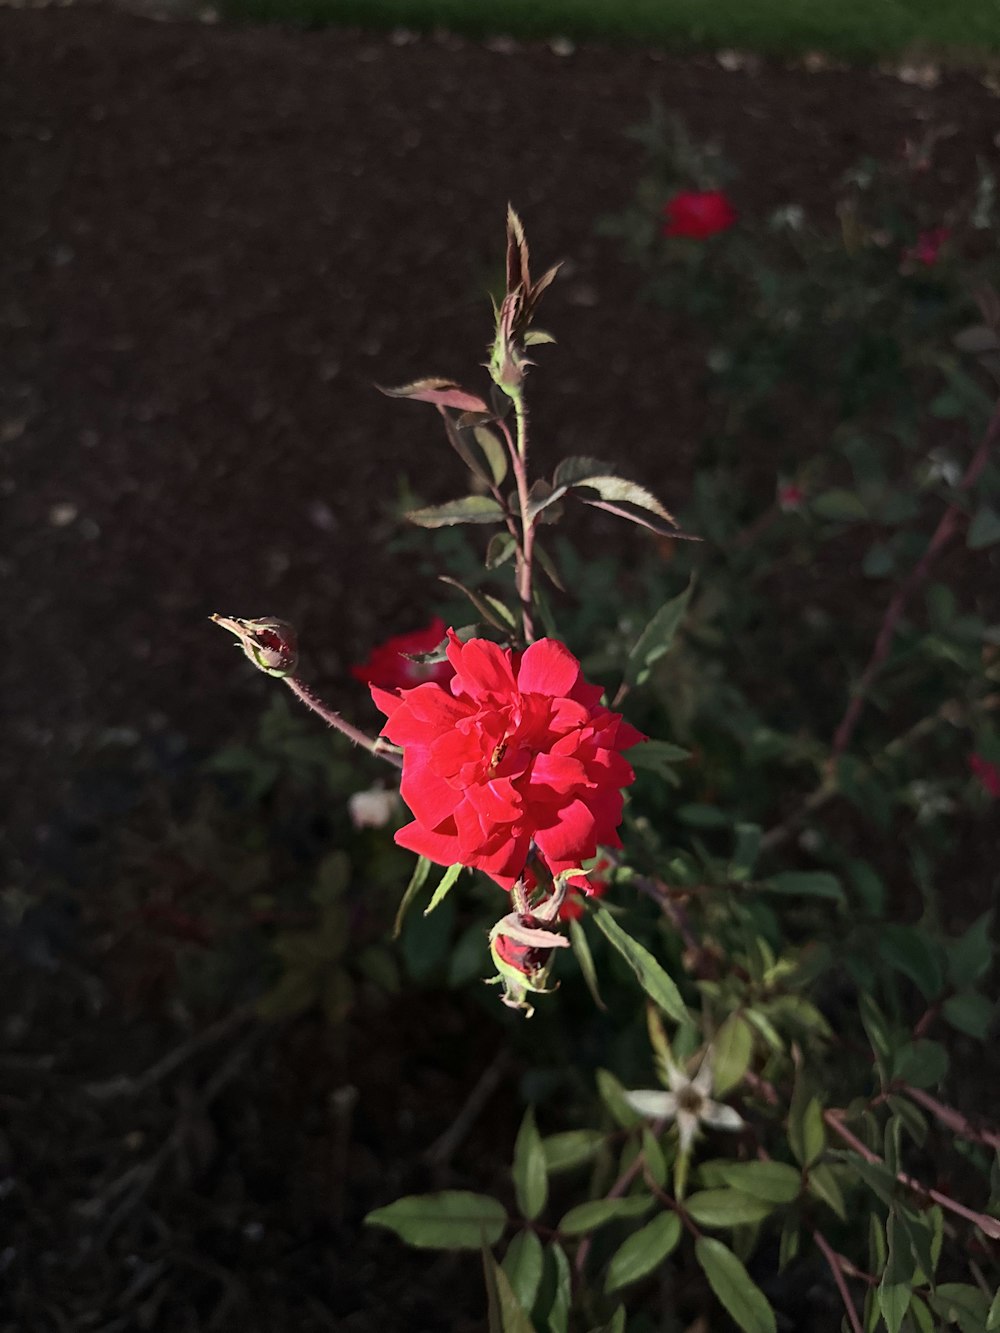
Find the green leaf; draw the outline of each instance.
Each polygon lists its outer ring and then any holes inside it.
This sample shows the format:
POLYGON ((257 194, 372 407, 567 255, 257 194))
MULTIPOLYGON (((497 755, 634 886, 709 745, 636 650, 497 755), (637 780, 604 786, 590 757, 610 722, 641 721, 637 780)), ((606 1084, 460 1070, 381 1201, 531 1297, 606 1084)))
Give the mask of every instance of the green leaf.
POLYGON ((577 1130, 547 1136, 542 1141, 547 1171, 551 1173, 566 1171, 591 1161, 600 1150, 605 1142, 605 1136, 599 1130, 577 1130))
POLYGON ((992 912, 987 912, 979 918, 959 937, 947 945, 949 975, 953 984, 960 988, 970 986, 983 979, 991 967, 993 955, 992 926, 992 912))
POLYGON ((475 524, 484 524, 504 521, 504 513, 500 504, 489 496, 471 495, 456 500, 408 512, 405 516, 411 523, 426 528, 436 528, 468 523, 475 524))
POLYGON ((920 1088, 928 1088, 940 1083, 947 1073, 949 1062, 947 1050, 939 1043, 924 1038, 903 1044, 895 1053, 893 1064, 893 1078, 920 1088))
POLYGON ((486 622, 505 635, 516 626, 515 617, 503 602, 487 593, 481 593, 470 588, 456 579, 446 575, 439 575, 439 581, 456 588, 465 595, 486 622))
POLYGON ((988 1314, 986 1324, 987 1333, 995 1333, 996 1330, 1000 1330, 1000 1291, 999 1289, 991 1304, 988 1314))
POLYGON ((721 1177, 727 1184, 755 1198, 775 1204, 790 1203, 798 1197, 802 1188, 802 1174, 790 1165, 773 1161, 756 1161, 743 1163, 729 1162, 723 1163, 718 1169, 721 1177))
POLYGON ((943 1004, 943 1016, 951 1026, 964 1033, 982 1041, 987 1039, 993 1018, 994 1006, 990 1000, 977 992, 968 991, 949 997, 943 1004))
POLYGON ((774 1203, 764 1199, 756 1198, 735 1189, 714 1189, 701 1191, 689 1196, 684 1207, 697 1224, 705 1226, 727 1228, 756 1223, 768 1216, 774 1209, 774 1203))
POLYGON ((765 1296, 751 1280, 744 1266, 726 1246, 713 1238, 699 1237, 695 1243, 695 1256, 714 1293, 731 1317, 745 1333, 777 1333, 774 1314, 765 1296))
POLYGON ((487 1279, 491 1318, 490 1333, 496 1328, 498 1333, 536 1333, 524 1306, 517 1295, 504 1268, 497 1264, 492 1255, 484 1247, 483 1260, 487 1273, 487 1279))
POLYGON ((502 1265, 515 1295, 524 1309, 530 1311, 537 1296, 543 1273, 543 1251, 541 1242, 536 1232, 526 1229, 516 1234, 508 1246, 502 1265))
POLYGON ((434 1194, 406 1196, 389 1205, 372 1211, 364 1219, 366 1224, 386 1227, 407 1243, 418 1248, 443 1249, 477 1249, 495 1244, 501 1237, 507 1222, 506 1210, 499 1201, 491 1197, 467 1191, 444 1191, 434 1194))
POLYGON ((851 522, 867 517, 867 508, 857 494, 842 488, 834 488, 822 493, 814 498, 811 503, 812 512, 818 517, 832 521, 851 522))
POLYGON ((518 1205, 524 1217, 531 1220, 536 1219, 544 1209, 548 1194, 548 1181, 544 1148, 536 1126, 533 1108, 529 1107, 522 1121, 515 1145, 513 1169, 513 1176, 518 1205))
POLYGON ((493 534, 488 545, 485 560, 485 566, 489 571, 500 567, 512 557, 516 550, 516 541, 507 531, 493 534))
POLYGON ((569 924, 571 944, 585 981, 596 1006, 601 1010, 606 1010, 606 1006, 601 998, 596 968, 585 932, 580 922, 574 919, 569 924))
POLYGON ((464 867, 462 863, 455 863, 446 869, 442 878, 435 889, 429 904, 422 914, 426 917, 443 901, 457 881, 464 867))
POLYGON ((821 1105, 817 1097, 809 1097, 803 1082, 800 1078, 796 1084, 789 1112, 788 1127, 789 1145, 797 1161, 804 1167, 810 1166, 823 1152, 826 1137, 821 1105))
POLYGON ((742 1081, 750 1063, 753 1046, 753 1032, 746 1020, 738 1012, 729 1016, 718 1030, 712 1043, 714 1079, 713 1086, 715 1095, 723 1095, 742 1081))
POLYGON ((420 856, 417 860, 409 882, 399 906, 395 919, 392 935, 392 939, 398 939, 407 912, 413 901, 426 881, 432 864, 428 858, 420 856))
POLYGON ((669 651, 687 609, 694 587, 693 579, 683 592, 666 603, 657 611, 640 635, 630 652, 626 664, 624 683, 631 688, 646 682, 654 664, 669 651))
POLYGON ((978 510, 969 526, 967 537, 967 545, 972 550, 984 549, 1000 540, 1000 513, 988 505, 983 504, 978 510))
POLYGON ((679 805, 674 812, 676 818, 681 822, 695 828, 702 828, 706 829, 727 827, 731 824, 733 817, 732 813, 708 804, 690 802, 679 805))
POLYGON ((548 1315, 548 1333, 566 1333, 570 1308, 572 1300, 572 1282, 568 1260, 561 1246, 554 1242, 548 1247, 546 1255, 548 1272, 546 1283, 553 1293, 548 1315))
POLYGON ((642 1132, 642 1152, 645 1165, 645 1174, 655 1185, 662 1189, 665 1185, 667 1177, 667 1167, 662 1148, 649 1127, 644 1125, 642 1132))
POLYGON ((760 825, 747 822, 742 822, 735 825, 736 840, 728 871, 729 878, 738 881, 746 880, 751 876, 760 851, 762 832, 760 825))
POLYGON ((909 1306, 912 1287, 913 1269, 898 1235, 898 1219, 891 1211, 887 1222, 888 1258, 878 1291, 878 1300, 880 1311, 890 1333, 898 1333, 909 1306))
POLYGON ((687 1012, 680 994, 673 980, 650 953, 620 927, 614 917, 604 907, 598 907, 594 914, 595 923, 608 941, 630 966, 644 990, 665 1013, 679 1022, 684 1021, 687 1012))
POLYGON ((663 1212, 627 1239, 615 1253, 610 1263, 605 1284, 606 1293, 611 1294, 650 1273, 675 1249, 681 1237, 682 1227, 679 1217, 674 1212, 663 1212))
POLYGON ((599 1094, 602 1101, 621 1128, 630 1129, 642 1123, 642 1118, 631 1107, 626 1100, 624 1088, 617 1078, 607 1069, 598 1069, 595 1076, 599 1094))
POLYGON ((674 765, 690 758, 690 752, 668 742, 653 740, 647 740, 636 745, 624 752, 624 756, 634 769, 652 771, 669 779, 674 778, 673 769, 674 765))
POLYGON ((847 1216, 845 1201, 837 1176, 831 1167, 821 1164, 815 1164, 809 1168, 807 1181, 809 1192, 832 1209, 841 1220, 846 1220, 847 1216))
POLYGON ((982 1333, 990 1313, 988 1298, 978 1287, 960 1283, 941 1283, 929 1299, 931 1306, 937 1314, 951 1323, 958 1323, 963 1333, 982 1333))
POLYGON ((777 874, 761 882, 760 887, 766 891, 792 897, 808 897, 828 899, 843 905, 847 901, 838 877, 826 871, 791 871, 777 874))
POLYGON ((942 987, 944 978, 937 951, 918 927, 892 924, 884 924, 880 930, 878 940, 879 952, 884 961, 910 979, 928 1001, 936 998, 942 987))
POLYGON ((508 456, 506 448, 496 433, 484 425, 473 427, 473 436, 487 463, 493 483, 499 487, 506 478, 508 470, 508 456))
POLYGON ((604 1199, 589 1201, 571 1208, 559 1222, 558 1229, 563 1236, 584 1235, 612 1221, 634 1218, 648 1211, 654 1201, 647 1194, 632 1197, 604 1199))

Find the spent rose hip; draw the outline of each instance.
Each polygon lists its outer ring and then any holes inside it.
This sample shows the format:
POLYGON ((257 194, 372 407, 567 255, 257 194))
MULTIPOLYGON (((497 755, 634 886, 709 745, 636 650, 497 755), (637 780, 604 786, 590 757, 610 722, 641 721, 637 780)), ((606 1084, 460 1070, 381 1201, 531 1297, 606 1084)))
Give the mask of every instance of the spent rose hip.
POLYGON ((430 682, 394 694, 373 685, 372 698, 388 718, 381 733, 403 750, 402 796, 415 818, 395 835, 397 843, 440 864, 479 868, 508 890, 522 876, 533 848, 551 876, 575 868, 596 855, 598 846, 621 847, 617 829, 622 817, 622 790, 634 780, 633 770, 622 754, 645 737, 599 701, 602 690, 584 681, 578 661, 562 643, 542 638, 520 653, 477 638, 463 644, 451 629, 447 654, 455 673, 448 688, 430 682))

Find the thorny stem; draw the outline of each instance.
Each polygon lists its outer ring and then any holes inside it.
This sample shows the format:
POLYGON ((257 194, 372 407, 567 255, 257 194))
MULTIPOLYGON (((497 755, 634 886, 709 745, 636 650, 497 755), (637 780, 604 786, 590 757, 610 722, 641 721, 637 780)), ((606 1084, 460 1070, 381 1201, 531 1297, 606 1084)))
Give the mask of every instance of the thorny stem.
MULTIPOLYGON (((928 1186, 901 1171, 894 1174, 898 1182, 915 1193, 972 1223, 993 1239, 1000 1239, 1000 1220, 968 1208, 943 1192, 928 1186)), ((844 1125, 838 1113, 828 1109, 823 1112, 824 1122, 846 1143, 868 1163, 883 1166, 883 1159, 870 1149, 844 1125)))
POLYGON ((351 724, 321 702, 305 684, 293 676, 287 676, 282 679, 293 694, 330 726, 343 734, 355 744, 361 746, 374 756, 383 759, 395 767, 402 768, 402 757, 386 742, 380 738, 373 738, 351 724))
POLYGON ((819 1230, 813 1230, 813 1238, 826 1259, 833 1276, 845 1308, 851 1328, 853 1333, 863 1333, 863 1329, 846 1283, 843 1269, 840 1258, 833 1250, 823 1235, 819 1230))
POLYGON ((904 1083, 900 1089, 905 1095, 928 1111, 943 1125, 961 1138, 1000 1151, 1000 1131, 988 1127, 979 1129, 959 1111, 941 1102, 923 1090, 904 1083))
MULTIPOLYGON (((964 511, 958 503, 952 502, 941 517, 924 554, 897 590, 886 609, 868 662, 854 689, 851 700, 835 732, 829 763, 831 767, 849 747, 872 686, 888 657, 899 622, 912 596, 926 580, 940 551, 947 545, 959 527, 964 511)), ((1000 436, 1000 402, 998 402, 985 433, 957 487, 959 493, 970 491, 985 467, 992 447, 1000 436)))

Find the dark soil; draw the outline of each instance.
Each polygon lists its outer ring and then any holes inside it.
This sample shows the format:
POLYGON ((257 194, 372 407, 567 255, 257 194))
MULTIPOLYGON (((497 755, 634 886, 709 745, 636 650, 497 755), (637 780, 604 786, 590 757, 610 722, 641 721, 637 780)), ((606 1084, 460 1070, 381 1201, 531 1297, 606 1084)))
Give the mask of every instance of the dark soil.
MULTIPOLYGON (((885 157, 929 124, 956 124, 937 186, 943 202, 978 154, 994 158, 998 101, 973 73, 950 73, 930 91, 875 72, 761 66, 727 73, 712 56, 682 60, 658 54, 341 32, 302 34, 157 23, 101 9, 0 10, 0 178, 5 182, 0 277, 0 489, 4 502, 2 696, 7 719, 0 758, 9 892, 41 895, 50 883, 89 888, 86 931, 63 899, 13 932, 7 1061, 0 1069, 15 1225, 0 1260, 13 1277, 3 1330, 455 1330, 482 1327, 476 1265, 417 1258, 357 1228, 364 1209, 428 1180, 401 1172, 445 1128, 493 1053, 477 1049, 448 998, 434 1000, 432 1023, 416 1012, 383 1013, 336 1042, 319 1025, 255 1048, 207 1112, 200 1107, 214 1068, 250 1039, 244 1034, 193 1064, 190 1076, 138 1098, 95 1102, 80 1089, 89 1080, 148 1066, 182 1037, 169 1014, 118 1016, 114 990, 100 981, 101 887, 84 868, 139 799, 143 773, 182 784, 193 757, 249 728, 268 692, 206 616, 278 614, 300 625, 308 674, 332 699, 360 700, 347 668, 387 633, 421 624, 435 603, 434 584, 387 548, 402 480, 430 501, 450 493, 458 476, 429 410, 384 399, 371 386, 438 372, 476 383, 490 324, 483 292, 499 275, 504 207, 516 203, 540 261, 567 260, 543 321, 560 336, 533 382, 536 455, 554 461, 565 452, 617 457, 669 502, 686 494, 704 427, 701 355, 636 298, 636 280, 594 226, 632 197, 642 150, 624 134, 659 96, 699 136, 718 136, 740 169, 740 206, 753 210, 791 201, 827 213, 838 174, 864 153, 885 157), (78 1203, 154 1151, 181 1124, 185 1148, 108 1236, 87 1225, 78 1203), (357 1130, 344 1140, 337 1096, 357 1088, 357 1130)), ((473 1137, 468 1183, 500 1170, 491 1146, 491 1116, 506 1153, 516 1097, 502 1093, 473 1137)), ((762 461, 760 506, 770 499, 775 468, 762 461)))

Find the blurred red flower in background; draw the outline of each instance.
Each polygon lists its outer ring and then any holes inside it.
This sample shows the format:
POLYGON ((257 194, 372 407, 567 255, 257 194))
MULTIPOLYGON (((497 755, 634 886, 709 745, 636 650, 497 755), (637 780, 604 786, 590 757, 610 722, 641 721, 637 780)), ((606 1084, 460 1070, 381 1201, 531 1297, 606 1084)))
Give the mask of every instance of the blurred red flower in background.
POLYGON ((737 221, 738 213, 722 191, 689 191, 679 193, 671 198, 663 208, 665 223, 663 234, 669 237, 680 237, 701 240, 728 229, 737 221))
POLYGON ((921 264, 925 266, 932 266, 937 263, 940 251, 951 235, 950 229, 945 227, 939 227, 920 233, 914 246, 907 248, 902 252, 904 261, 921 264))
POLYGON ((983 787, 992 797, 1000 799, 1000 766, 986 759, 977 753, 973 753, 969 758, 969 767, 971 772, 979 781, 983 787))
POLYGON ((440 618, 436 618, 424 628, 392 637, 373 649, 366 663, 351 668, 352 675, 363 683, 386 689, 409 688, 425 682, 446 684, 454 674, 454 669, 448 661, 432 664, 423 664, 409 659, 414 656, 430 653, 440 645, 445 636, 445 624, 440 618))

